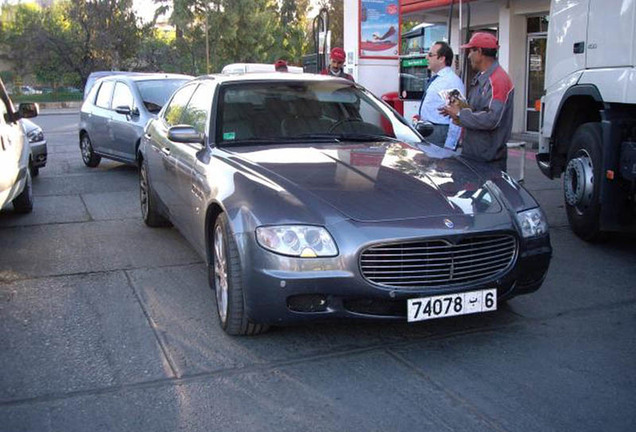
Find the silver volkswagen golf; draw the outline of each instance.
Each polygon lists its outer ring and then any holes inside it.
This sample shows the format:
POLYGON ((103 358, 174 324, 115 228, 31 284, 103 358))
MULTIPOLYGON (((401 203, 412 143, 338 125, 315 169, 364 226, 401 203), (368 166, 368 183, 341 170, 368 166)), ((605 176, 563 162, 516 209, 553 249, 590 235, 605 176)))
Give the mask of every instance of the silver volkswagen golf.
POLYGON ((119 74, 98 79, 92 87, 86 97, 80 111, 79 140, 82 160, 89 167, 97 167, 103 157, 135 165, 137 151, 145 124, 157 114, 176 88, 194 77, 186 75, 150 73, 119 74))
POLYGON ((538 203, 521 185, 504 173, 427 143, 401 116, 361 87, 347 80, 315 75, 274 73, 201 77, 179 88, 156 118, 150 121, 141 143, 139 159, 141 210, 148 226, 174 224, 208 263, 211 287, 215 290, 218 315, 223 330, 232 335, 258 334, 270 325, 331 318, 398 319, 412 322, 496 310, 499 302, 537 290, 545 278, 552 252, 546 218, 538 203))

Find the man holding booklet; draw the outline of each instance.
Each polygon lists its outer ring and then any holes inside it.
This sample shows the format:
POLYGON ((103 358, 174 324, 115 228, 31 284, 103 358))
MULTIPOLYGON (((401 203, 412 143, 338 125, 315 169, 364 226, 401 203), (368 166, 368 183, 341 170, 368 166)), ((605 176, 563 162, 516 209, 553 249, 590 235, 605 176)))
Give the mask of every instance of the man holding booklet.
POLYGON ((461 94, 465 94, 464 85, 460 78, 451 69, 453 58, 453 51, 447 43, 442 41, 436 41, 427 54, 429 71, 433 72, 428 82, 419 110, 420 120, 432 123, 434 127, 434 131, 426 140, 439 146, 455 150, 461 133, 461 127, 451 122, 449 118, 441 114, 439 110, 447 102, 446 95, 453 90, 461 94))
POLYGON ((488 163, 494 167, 505 171, 507 162, 507 148, 506 144, 511 135, 513 116, 513 102, 514 88, 510 77, 497 61, 498 42, 495 36, 489 33, 477 32, 471 38, 468 44, 462 45, 461 48, 470 50, 468 55, 472 68, 479 73, 471 81, 468 97, 468 106, 453 101, 440 109, 441 114, 448 116, 464 128, 464 134, 462 142, 463 148, 462 155, 475 160, 488 163))

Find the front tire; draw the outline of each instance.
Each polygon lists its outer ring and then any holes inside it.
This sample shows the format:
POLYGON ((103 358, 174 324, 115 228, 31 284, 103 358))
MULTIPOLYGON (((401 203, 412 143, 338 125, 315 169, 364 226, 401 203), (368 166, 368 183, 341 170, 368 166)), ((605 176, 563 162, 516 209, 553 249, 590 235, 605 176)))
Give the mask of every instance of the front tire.
POLYGON ((594 122, 583 124, 577 128, 573 136, 572 141, 567 157, 567 161, 564 178, 564 194, 566 210, 569 223, 574 233, 582 239, 588 241, 595 241, 601 239, 600 224, 600 216, 601 208, 599 196, 602 179, 601 173, 602 167, 602 137, 601 124, 594 122))
POLYGON ((241 273, 241 264, 237 247, 229 228, 228 220, 225 214, 221 214, 217 219, 214 226, 213 243, 213 265, 210 269, 210 283, 215 291, 218 316, 222 328, 228 335, 256 335, 264 332, 268 329, 268 325, 251 323, 246 315, 241 273))
POLYGON ((12 202, 14 209, 17 213, 28 213, 32 212, 34 200, 33 199, 32 180, 30 166, 26 171, 26 180, 25 185, 23 190, 12 202))
POLYGON ((161 214, 156 204, 156 198, 151 188, 148 176, 146 161, 141 163, 139 174, 140 196, 140 200, 142 217, 146 225, 150 227, 166 227, 171 225, 168 219, 161 214))
POLYGON ((87 133, 83 133, 80 139, 80 148, 83 162, 87 166, 92 168, 98 166, 101 160, 101 156, 97 155, 93 150, 92 143, 87 133))

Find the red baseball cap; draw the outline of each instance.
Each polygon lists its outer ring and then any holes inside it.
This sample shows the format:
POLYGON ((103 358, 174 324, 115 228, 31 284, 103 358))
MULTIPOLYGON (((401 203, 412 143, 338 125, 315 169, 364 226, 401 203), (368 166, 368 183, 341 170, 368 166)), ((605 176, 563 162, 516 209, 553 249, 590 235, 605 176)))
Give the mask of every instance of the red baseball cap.
POLYGON ((460 46, 461 49, 477 48, 492 49, 498 49, 499 47, 497 39, 493 34, 485 32, 478 32, 473 34, 468 43, 460 46))
POLYGON ((331 59, 344 62, 346 58, 346 55, 344 50, 340 47, 336 47, 331 50, 331 51, 330 55, 331 59))

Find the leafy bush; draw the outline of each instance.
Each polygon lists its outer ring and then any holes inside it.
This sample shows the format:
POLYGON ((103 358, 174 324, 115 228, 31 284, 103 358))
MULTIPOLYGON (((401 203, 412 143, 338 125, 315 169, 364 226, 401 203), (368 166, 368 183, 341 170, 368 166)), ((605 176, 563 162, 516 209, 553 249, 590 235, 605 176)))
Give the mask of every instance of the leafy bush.
POLYGON ((17 95, 15 94, 11 96, 12 101, 17 103, 22 102, 35 102, 39 103, 44 102, 56 102, 77 101, 81 101, 83 98, 83 94, 80 92, 76 93, 62 92, 54 92, 50 93, 30 95, 17 95))

